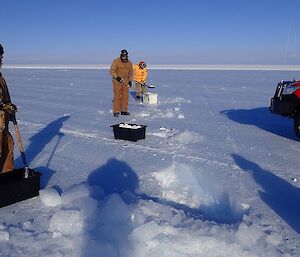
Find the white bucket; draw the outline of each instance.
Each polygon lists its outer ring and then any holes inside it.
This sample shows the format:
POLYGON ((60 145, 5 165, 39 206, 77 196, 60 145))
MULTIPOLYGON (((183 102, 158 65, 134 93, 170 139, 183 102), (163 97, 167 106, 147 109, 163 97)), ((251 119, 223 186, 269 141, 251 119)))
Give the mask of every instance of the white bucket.
POLYGON ((157 93, 147 92, 148 93, 144 93, 143 96, 143 101, 144 103, 153 104, 157 104, 158 100, 158 95, 157 93))

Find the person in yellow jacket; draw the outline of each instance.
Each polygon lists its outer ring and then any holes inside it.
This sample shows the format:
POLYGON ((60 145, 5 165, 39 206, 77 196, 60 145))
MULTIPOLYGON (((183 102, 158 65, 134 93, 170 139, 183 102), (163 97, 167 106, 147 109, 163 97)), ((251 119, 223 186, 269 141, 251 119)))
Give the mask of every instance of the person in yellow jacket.
POLYGON ((132 62, 128 58, 128 52, 124 48, 121 52, 120 57, 114 60, 111 65, 110 69, 110 73, 112 77, 113 89, 114 96, 113 101, 113 111, 114 117, 118 117, 121 111, 121 115, 129 115, 128 108, 128 98, 129 92, 128 94, 129 89, 128 88, 132 86, 133 72, 133 66, 132 62))
MULTIPOLYGON (((14 170, 14 142, 12 136, 9 131, 9 122, 12 116, 17 111, 17 107, 11 103, 11 101, 7 85, 5 80, 0 71, 0 172, 6 172, 14 170)), ((1 70, 3 56, 5 51, 0 43, 0 68, 1 70)))
POLYGON ((142 94, 146 93, 146 87, 147 71, 146 64, 144 61, 140 61, 139 64, 135 64, 133 68, 134 72, 134 77, 136 94, 136 98, 137 100, 141 99, 141 92, 142 94))

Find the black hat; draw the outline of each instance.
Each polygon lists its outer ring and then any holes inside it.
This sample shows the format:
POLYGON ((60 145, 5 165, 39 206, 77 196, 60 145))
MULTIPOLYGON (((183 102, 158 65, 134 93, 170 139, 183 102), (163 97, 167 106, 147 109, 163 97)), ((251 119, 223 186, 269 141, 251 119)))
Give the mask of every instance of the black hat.
POLYGON ((3 55, 4 54, 4 50, 2 45, 0 43, 0 54, 3 55))
POLYGON ((127 50, 123 49, 122 51, 121 49, 121 56, 128 56, 128 54, 127 50))

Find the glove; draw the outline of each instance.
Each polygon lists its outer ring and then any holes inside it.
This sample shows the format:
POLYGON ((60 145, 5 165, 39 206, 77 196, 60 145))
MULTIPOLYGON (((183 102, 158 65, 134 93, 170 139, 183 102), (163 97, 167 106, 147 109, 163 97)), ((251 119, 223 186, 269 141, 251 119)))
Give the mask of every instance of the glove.
POLYGON ((114 78, 120 83, 122 83, 124 81, 123 78, 119 77, 114 78))
POLYGON ((2 109, 3 110, 10 114, 10 115, 15 113, 16 111, 17 113, 17 106, 15 104, 11 103, 5 103, 7 104, 3 104, 2 109))
POLYGON ((129 81, 128 83, 128 87, 132 87, 132 81, 129 81))

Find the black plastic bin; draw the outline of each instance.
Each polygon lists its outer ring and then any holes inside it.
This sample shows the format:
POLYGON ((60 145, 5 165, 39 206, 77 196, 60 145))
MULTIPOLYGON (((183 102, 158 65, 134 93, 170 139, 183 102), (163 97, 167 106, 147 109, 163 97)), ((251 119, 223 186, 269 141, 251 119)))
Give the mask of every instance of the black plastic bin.
POLYGON ((34 197, 39 195, 40 185, 40 179, 41 173, 35 171, 31 169, 29 169, 30 176, 28 178, 24 178, 25 168, 17 169, 9 172, 0 173, 0 207, 2 207, 21 201, 34 197))
POLYGON ((119 123, 119 124, 112 125, 115 139, 119 139, 133 141, 135 142, 141 139, 145 139, 146 131, 146 127, 148 126, 143 125, 119 123), (139 126, 139 128, 130 128, 130 126, 132 127, 139 126), (128 125, 128 127, 122 127, 122 125, 124 126, 128 125), (121 128, 120 126, 121 124, 121 128))

